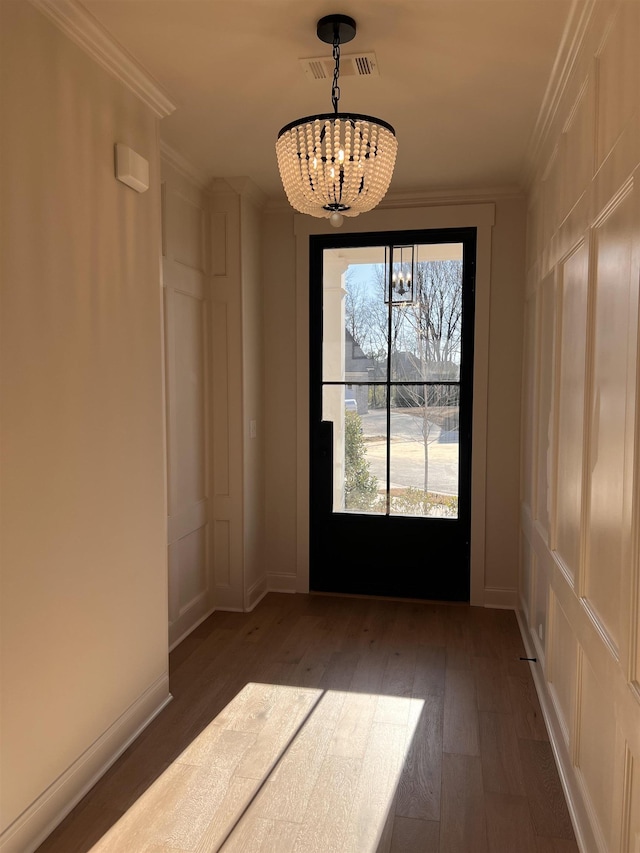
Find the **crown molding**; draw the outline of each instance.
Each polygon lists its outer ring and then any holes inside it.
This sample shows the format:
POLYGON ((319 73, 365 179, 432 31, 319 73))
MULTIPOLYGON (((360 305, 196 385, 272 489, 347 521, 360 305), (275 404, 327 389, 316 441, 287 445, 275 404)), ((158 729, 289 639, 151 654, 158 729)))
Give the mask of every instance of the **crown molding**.
POLYGON ((89 56, 123 84, 138 97, 160 118, 168 116, 175 110, 176 106, 162 88, 150 75, 115 39, 101 23, 76 0, 29 0, 33 5, 50 20, 68 37, 83 49, 89 56))
POLYGON ((211 191, 216 193, 225 192, 234 192, 242 198, 249 200, 260 209, 266 208, 268 201, 268 196, 249 177, 239 177, 216 178, 211 181, 210 186, 211 191))
POLYGON ((267 196, 253 180, 248 177, 234 177, 226 179, 228 184, 242 197, 252 202, 260 209, 264 208, 268 200, 267 196))
MULTIPOLYGON (((505 185, 501 186, 469 189, 445 189, 399 193, 388 193, 375 209, 402 209, 465 203, 474 204, 490 202, 498 200, 524 198, 525 194, 524 189, 519 185, 505 185)), ((297 213, 286 200, 281 198, 276 199, 270 198, 266 205, 266 211, 275 213, 289 211, 293 214, 297 213)))
POLYGON ((385 196, 377 207, 383 209, 406 208, 450 204, 491 202, 498 199, 517 198, 524 197, 523 189, 518 185, 504 185, 504 186, 464 189, 438 189, 406 193, 389 193, 385 196))
POLYGON ((210 177, 203 171, 196 166, 189 160, 169 145, 164 140, 160 140, 160 150, 161 158, 178 172, 201 190, 205 191, 209 191, 210 187, 210 177))
POLYGON ((538 158, 549 133, 565 90, 574 67, 595 8, 597 0, 573 0, 567 19, 551 73, 536 122, 526 151, 524 165, 524 185, 528 190, 534 177, 538 158))

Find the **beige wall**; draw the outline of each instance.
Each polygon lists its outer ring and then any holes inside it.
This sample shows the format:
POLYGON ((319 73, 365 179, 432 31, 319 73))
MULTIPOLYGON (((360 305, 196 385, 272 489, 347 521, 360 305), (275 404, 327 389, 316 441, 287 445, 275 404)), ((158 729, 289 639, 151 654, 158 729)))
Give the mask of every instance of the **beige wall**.
MULTIPOLYGON (((518 548, 519 422, 522 336, 521 321, 524 290, 524 248, 525 206, 523 198, 483 199, 496 223, 486 225, 479 262, 477 305, 476 378, 474 409, 474 445, 476 482, 473 495, 472 561, 475 565, 472 587, 475 603, 512 607, 516 600, 518 548)), ((293 212, 266 212, 263 218, 263 258, 265 301, 265 317, 266 519, 266 550, 271 589, 306 589, 308 487, 307 471, 308 391, 305 381, 308 375, 307 312, 308 274, 304 258, 295 269, 296 241, 293 212)), ((412 209, 380 210, 344 223, 343 229, 374 230, 472 225, 479 205, 445 205, 412 209)), ((325 227, 308 218, 299 220, 298 250, 310 229, 325 227)))
POLYGON ((2 831, 28 810, 2 837, 3 850, 25 850, 56 807, 56 787, 65 784, 65 806, 100 763, 100 745, 108 742, 108 759, 167 697, 167 594, 159 246, 159 186, 157 120, 151 112, 59 32, 30 3, 2 2, 2 389, 2 725, 1 764, 2 831), (125 142, 151 162, 151 189, 141 196, 114 179, 113 143, 125 142), (50 799, 36 816, 28 809, 51 784, 50 799))
POLYGON ((640 60, 637 47, 640 37, 640 6, 636 3, 596 3, 549 129, 540 147, 529 199, 523 442, 520 600, 526 636, 539 661, 534 670, 583 849, 627 853, 640 851, 640 695, 638 538, 640 502, 638 392, 638 313, 640 278, 640 60))
POLYGON ((265 498, 265 551, 270 589, 296 589, 296 548, 297 480, 296 449, 297 444, 296 343, 295 241, 293 212, 266 212, 263 217, 262 257, 264 300, 264 374, 265 498))
POLYGON ((492 234, 491 283, 491 296, 489 330, 489 365, 487 423, 485 579, 487 588, 515 590, 519 558, 518 547, 520 465, 519 456, 521 364, 523 332, 524 265, 526 208, 522 199, 505 199, 496 203, 496 219, 492 234))

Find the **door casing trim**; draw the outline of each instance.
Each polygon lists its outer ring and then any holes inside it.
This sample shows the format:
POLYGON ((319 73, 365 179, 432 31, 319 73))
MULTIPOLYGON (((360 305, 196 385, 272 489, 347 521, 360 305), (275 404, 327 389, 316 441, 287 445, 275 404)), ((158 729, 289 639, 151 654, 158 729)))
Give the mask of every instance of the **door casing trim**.
MULTIPOLYGON (((487 452, 489 333, 492 228, 495 222, 495 203, 448 205, 405 209, 377 210, 345 222, 344 227, 349 233, 473 227, 477 229, 477 249, 475 287, 474 356, 471 485, 470 604, 478 606, 485 606, 486 466, 487 452)), ((319 234, 329 234, 334 231, 328 221, 297 214, 293 219, 296 242, 296 394, 297 420, 296 457, 297 510, 296 529, 297 592, 309 592, 309 348, 309 236, 319 234)))

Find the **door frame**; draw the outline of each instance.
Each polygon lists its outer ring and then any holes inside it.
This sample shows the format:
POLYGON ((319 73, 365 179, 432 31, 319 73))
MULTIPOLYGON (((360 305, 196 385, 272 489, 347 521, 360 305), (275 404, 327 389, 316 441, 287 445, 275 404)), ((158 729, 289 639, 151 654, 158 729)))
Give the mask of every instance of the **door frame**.
MULTIPOLYGON (((491 263, 491 233, 495 220, 495 203, 487 202, 475 204, 446 204, 427 207, 383 208, 350 220, 345 219, 344 231, 364 233, 392 231, 429 230, 472 227, 477 229, 476 284, 474 331, 474 355, 471 490, 470 603, 478 606, 503 604, 499 596, 488 597, 485 591, 485 498, 486 476, 490 287, 491 263)), ((310 235, 334 233, 329 222, 302 215, 294 215, 294 231, 296 250, 296 381, 297 433, 295 454, 297 491, 296 548, 297 573, 292 591, 309 592, 309 289, 309 239, 310 235)))
MULTIPOLYGON (((310 236, 309 300, 310 342, 310 507, 310 585, 314 591, 327 590, 468 602, 470 591, 470 554, 473 375, 475 281, 477 228, 457 228, 363 233, 345 232, 310 236), (388 263, 396 246, 436 246, 460 244, 464 258, 460 282, 462 314, 461 331, 461 359, 458 380, 459 402, 458 512, 455 519, 401 515, 387 512, 383 514, 338 510, 332 508, 335 471, 332 452, 326 447, 330 424, 323 419, 323 400, 327 379, 324 375, 325 269, 325 252, 367 248, 384 249, 386 286, 390 288, 388 263), (395 545, 400 540, 413 556, 413 549, 430 544, 420 563, 422 571, 387 572, 397 555, 395 545), (433 566, 446 559, 452 560, 451 571, 433 572, 433 566), (333 557, 335 544, 339 542, 340 560, 327 559, 326 546, 330 542, 329 552, 333 557), (354 540, 361 543, 356 554, 351 551, 354 540), (367 546, 372 534, 376 544, 372 551, 367 546), (350 560, 348 570, 342 560, 350 560)), ((387 372, 386 398, 387 430, 391 408, 389 377, 387 372)), ((388 433, 386 439, 388 488, 391 437, 388 433)), ((388 341, 387 360, 393 360, 388 341)))

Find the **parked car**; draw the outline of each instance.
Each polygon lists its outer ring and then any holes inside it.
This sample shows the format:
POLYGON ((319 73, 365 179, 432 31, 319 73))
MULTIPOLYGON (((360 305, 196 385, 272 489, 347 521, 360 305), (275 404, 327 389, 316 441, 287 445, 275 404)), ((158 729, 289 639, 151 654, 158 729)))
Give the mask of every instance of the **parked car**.
POLYGON ((354 398, 345 399, 345 411, 352 412, 358 412, 357 406, 357 402, 354 398))

